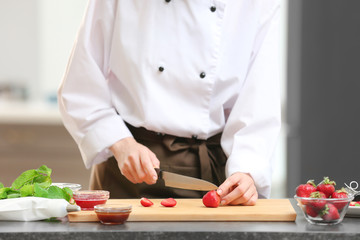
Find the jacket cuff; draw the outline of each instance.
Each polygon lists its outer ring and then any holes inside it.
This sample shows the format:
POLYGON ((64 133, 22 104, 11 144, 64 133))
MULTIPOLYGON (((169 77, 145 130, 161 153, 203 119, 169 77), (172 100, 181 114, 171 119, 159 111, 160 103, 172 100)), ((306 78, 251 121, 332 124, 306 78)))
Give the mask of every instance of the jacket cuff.
POLYGON ((103 119, 99 122, 95 124, 93 128, 88 131, 82 140, 79 145, 80 152, 86 168, 89 169, 94 165, 98 164, 105 161, 113 155, 109 149, 113 144, 122 139, 127 137, 131 137, 132 135, 122 119, 119 117, 113 118, 103 119))
POLYGON ((267 161, 248 156, 241 156, 241 159, 246 159, 247 164, 241 161, 239 161, 239 157, 234 158, 231 155, 228 159, 226 166, 226 178, 237 172, 246 173, 250 174, 254 181, 256 189, 257 189, 259 198, 269 198, 271 191, 271 167, 267 161))

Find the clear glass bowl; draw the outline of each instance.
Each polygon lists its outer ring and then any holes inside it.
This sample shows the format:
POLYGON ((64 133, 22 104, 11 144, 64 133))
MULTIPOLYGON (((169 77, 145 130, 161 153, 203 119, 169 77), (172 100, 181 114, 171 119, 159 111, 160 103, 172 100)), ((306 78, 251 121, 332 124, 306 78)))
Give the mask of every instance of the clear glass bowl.
POLYGON ((109 225, 122 224, 126 222, 130 214, 132 209, 132 205, 120 204, 104 204, 100 205, 96 205, 94 208, 95 212, 96 213, 98 218, 102 224, 109 225))
POLYGON ((82 191, 77 191, 73 192, 73 198, 76 204, 81 207, 81 210, 94 210, 94 206, 106 203, 110 196, 109 191, 103 190, 80 190, 82 191))
POLYGON ((349 198, 311 198, 299 197, 295 195, 294 198, 297 200, 298 204, 297 204, 301 209, 307 221, 312 224, 323 225, 332 225, 340 223, 343 219, 349 206, 349 205, 353 198, 353 195, 349 195, 349 198))
POLYGON ((62 188, 66 187, 70 188, 73 192, 76 191, 77 191, 81 190, 82 186, 80 184, 72 183, 53 183, 50 185, 56 186, 62 188))

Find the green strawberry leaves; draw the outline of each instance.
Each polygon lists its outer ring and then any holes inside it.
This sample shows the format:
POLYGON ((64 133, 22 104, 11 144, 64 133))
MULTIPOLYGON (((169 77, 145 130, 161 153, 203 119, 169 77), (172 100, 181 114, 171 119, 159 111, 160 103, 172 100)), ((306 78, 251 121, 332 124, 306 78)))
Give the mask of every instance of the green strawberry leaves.
POLYGON ((51 177, 52 170, 45 165, 43 165, 37 169, 31 169, 24 172, 19 175, 14 181, 10 187, 6 187, 0 182, 0 199, 12 198, 25 197, 31 196, 48 198, 53 199, 64 199, 68 201, 72 198, 72 190, 69 188, 60 188, 56 186, 51 186, 52 182, 51 177))

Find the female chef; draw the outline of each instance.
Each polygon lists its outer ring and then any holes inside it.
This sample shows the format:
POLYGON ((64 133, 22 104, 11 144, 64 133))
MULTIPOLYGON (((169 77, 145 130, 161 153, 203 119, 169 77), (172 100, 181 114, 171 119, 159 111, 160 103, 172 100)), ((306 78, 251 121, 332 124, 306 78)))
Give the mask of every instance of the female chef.
POLYGON ((254 205, 257 199, 270 197, 272 158, 280 129, 280 99, 278 57, 278 29, 279 7, 278 0, 180 0, 90 0, 73 49, 58 95, 60 109, 64 124, 78 145, 86 167, 91 169, 91 188, 109 190, 113 198, 164 197, 202 197, 203 192, 165 187, 163 183, 157 180, 156 168, 211 181, 219 186, 217 190, 223 205, 254 205))

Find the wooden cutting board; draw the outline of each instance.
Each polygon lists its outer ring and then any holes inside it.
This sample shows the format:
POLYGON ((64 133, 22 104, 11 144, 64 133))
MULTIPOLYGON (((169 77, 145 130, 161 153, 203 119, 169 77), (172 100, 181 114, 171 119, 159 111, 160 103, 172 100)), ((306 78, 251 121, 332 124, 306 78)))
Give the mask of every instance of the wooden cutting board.
MULTIPOLYGON (((129 217, 128 221, 295 221, 296 217, 296 213, 289 200, 290 199, 258 199, 256 206, 221 206, 217 208, 207 208, 202 203, 202 199, 176 199, 178 204, 174 207, 163 207, 160 203, 162 199, 150 199, 153 201, 154 205, 150 207, 143 207, 140 203, 140 199, 109 199, 107 203, 117 203, 132 204, 132 211, 129 217)), ((94 211, 81 211, 77 212, 71 212, 67 215, 70 222, 95 222, 99 221, 94 211)))

